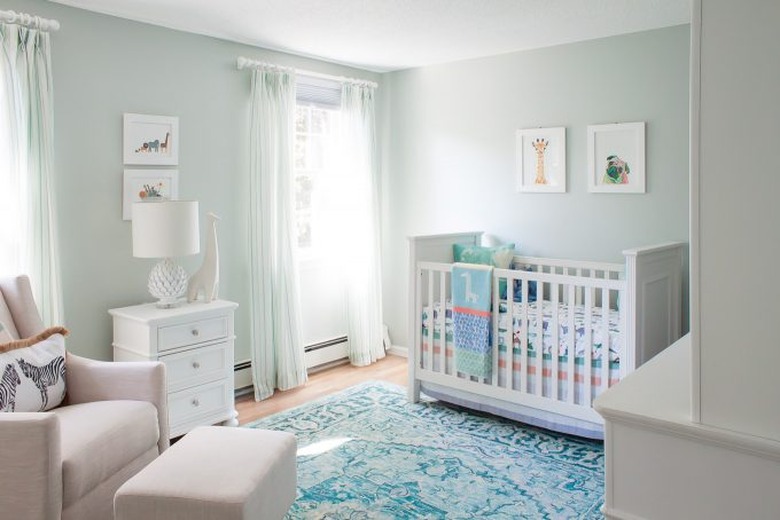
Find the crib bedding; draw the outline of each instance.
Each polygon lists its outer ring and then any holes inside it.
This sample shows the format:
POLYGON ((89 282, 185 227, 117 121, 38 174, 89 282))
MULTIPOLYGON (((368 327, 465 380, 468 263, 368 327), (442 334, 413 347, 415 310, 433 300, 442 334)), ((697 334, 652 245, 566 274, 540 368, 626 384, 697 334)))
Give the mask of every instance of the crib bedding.
MULTIPOLYGON (((592 360, 600 366, 605 333, 604 328, 603 309, 599 307, 592 307, 590 329, 592 333, 591 345, 586 345, 586 314, 584 305, 576 305, 558 304, 559 341, 558 354, 560 359, 567 359, 570 341, 569 318, 569 308, 573 306, 575 315, 575 363, 584 364, 586 348, 591 347, 592 360)), ((620 364, 620 311, 610 309, 608 319, 609 356, 610 366, 620 364)), ((553 337, 551 324, 554 306, 552 302, 546 300, 542 302, 543 359, 551 359, 553 350, 553 337)), ((528 357, 536 358, 538 338, 538 306, 540 302, 532 302, 528 305, 528 357)), ((521 328, 525 304, 518 302, 512 302, 513 354, 519 354, 521 346, 521 328)), ((508 326, 507 301, 502 299, 499 303, 499 351, 505 353, 508 326)), ((447 300, 445 319, 446 343, 451 344, 453 327, 451 301, 447 300)), ((428 342, 430 326, 430 306, 423 307, 422 324, 423 341, 428 342)), ((434 338, 437 342, 440 337, 440 325, 439 314, 441 307, 440 301, 433 304, 434 338)))
MULTIPOLYGON (((528 365, 526 371, 527 391, 533 394, 536 383, 537 369, 536 365, 538 326, 538 304, 542 305, 543 354, 541 363, 542 373, 542 395, 551 397, 554 373, 553 350, 553 337, 551 324, 554 304, 548 301, 528 303, 528 330, 527 334, 528 348, 528 365)), ((574 399, 575 403, 584 403, 586 335, 586 314, 584 305, 574 305, 575 320, 574 399)), ((604 335, 603 309, 594 307, 591 316, 591 399, 601 393, 602 373, 602 347, 604 335)), ((559 304, 559 321, 558 379, 557 383, 559 399, 566 400, 568 396, 568 385, 569 305, 559 304)), ((521 386, 522 359, 521 348, 521 326, 525 303, 512 302, 512 382, 511 387, 518 390, 521 386)), ((608 318, 609 328, 609 387, 620 379, 620 312, 610 309, 608 318)), ((507 355, 506 342, 509 319, 506 301, 499 301, 499 335, 498 386, 507 387, 506 378, 507 355)), ((440 323, 438 319, 441 306, 439 302, 435 302, 432 309, 434 318, 432 362, 434 370, 441 370, 440 333, 440 323)), ((446 353, 444 362, 449 373, 452 367, 451 358, 454 351, 451 301, 447 301, 445 319, 446 341, 446 353)), ((424 306, 422 320, 422 351, 427 352, 430 347, 430 307, 424 306)))

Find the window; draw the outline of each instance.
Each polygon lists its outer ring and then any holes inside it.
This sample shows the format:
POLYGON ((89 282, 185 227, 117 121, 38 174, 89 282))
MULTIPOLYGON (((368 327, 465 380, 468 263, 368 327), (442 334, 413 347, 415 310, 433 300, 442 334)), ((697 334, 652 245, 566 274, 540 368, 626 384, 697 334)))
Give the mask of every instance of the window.
POLYGON ((331 148, 339 115, 337 110, 321 108, 311 104, 298 104, 296 108, 295 131, 295 201, 298 247, 304 249, 311 248, 313 244, 312 230, 316 203, 316 188, 332 158, 331 148))
POLYGON ((297 101, 295 121, 294 164, 294 184, 297 236, 297 244, 300 249, 313 253, 318 243, 316 219, 318 200, 317 191, 328 168, 333 167, 335 156, 336 138, 340 116, 341 88, 337 82, 313 77, 301 76, 296 81, 296 97, 297 101))

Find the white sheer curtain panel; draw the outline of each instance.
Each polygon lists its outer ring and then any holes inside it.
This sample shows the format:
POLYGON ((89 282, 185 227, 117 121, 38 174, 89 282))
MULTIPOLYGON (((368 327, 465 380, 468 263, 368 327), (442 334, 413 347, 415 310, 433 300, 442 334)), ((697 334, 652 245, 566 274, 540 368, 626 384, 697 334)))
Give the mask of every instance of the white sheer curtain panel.
POLYGON ((53 156, 53 100, 49 33, 34 28, 0 22, 0 36, 2 48, 0 59, 0 274, 26 273, 30 276, 34 294, 44 322, 48 325, 63 323, 62 300, 55 218, 53 156))
POLYGON ((293 71, 260 68, 253 71, 252 86, 250 145, 250 255, 252 368, 256 400, 264 399, 272 395, 275 388, 284 390, 303 384, 307 379, 301 330, 298 275, 293 245, 295 220, 293 201, 293 129, 295 109, 295 80, 293 71))
POLYGON ((346 82, 342 86, 341 155, 342 166, 337 174, 340 178, 340 204, 344 218, 337 228, 341 237, 341 248, 345 269, 347 319, 350 362, 355 365, 363 366, 385 357, 382 328, 382 305, 378 176, 376 153, 375 122, 375 86, 346 82))

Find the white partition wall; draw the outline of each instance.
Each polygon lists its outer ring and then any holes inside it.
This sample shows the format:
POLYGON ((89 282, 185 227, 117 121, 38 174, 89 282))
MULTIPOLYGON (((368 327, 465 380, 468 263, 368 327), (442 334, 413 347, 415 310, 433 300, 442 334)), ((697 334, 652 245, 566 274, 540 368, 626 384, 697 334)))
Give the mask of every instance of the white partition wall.
POLYGON ((780 2, 765 0, 700 0, 700 40, 696 41, 697 27, 694 23, 694 66, 698 49, 700 70, 693 68, 692 173, 692 271, 693 391, 694 417, 703 424, 780 441, 780 337, 776 323, 780 314, 780 283, 777 276, 780 257, 780 163, 777 156, 780 130, 780 2))
POLYGON ((780 166, 776 158, 780 135, 780 2, 775 0, 695 0, 692 21, 691 134, 691 333, 598 398, 594 405, 605 419, 605 517, 610 520, 668 519, 703 520, 743 518, 780 518, 780 496, 776 491, 780 476, 780 341, 775 324, 780 316, 780 299, 776 265, 780 254, 780 166))

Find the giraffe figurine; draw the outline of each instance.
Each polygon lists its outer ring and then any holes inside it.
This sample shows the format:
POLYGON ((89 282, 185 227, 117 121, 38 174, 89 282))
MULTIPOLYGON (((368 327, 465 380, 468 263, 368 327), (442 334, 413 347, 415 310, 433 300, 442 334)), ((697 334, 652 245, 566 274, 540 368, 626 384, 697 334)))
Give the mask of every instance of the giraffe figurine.
POLYGON ((538 138, 531 143, 536 152, 537 159, 535 184, 540 185, 538 184, 544 185, 549 184, 545 176, 544 159, 544 153, 550 141, 540 138, 538 138))
POLYGON ((199 291, 203 291, 204 301, 208 303, 214 300, 218 297, 219 278, 219 259, 217 235, 217 222, 221 219, 215 214, 209 211, 209 230, 207 236, 207 243, 203 263, 200 269, 190 277, 187 290, 187 300, 189 304, 198 298, 199 291))

